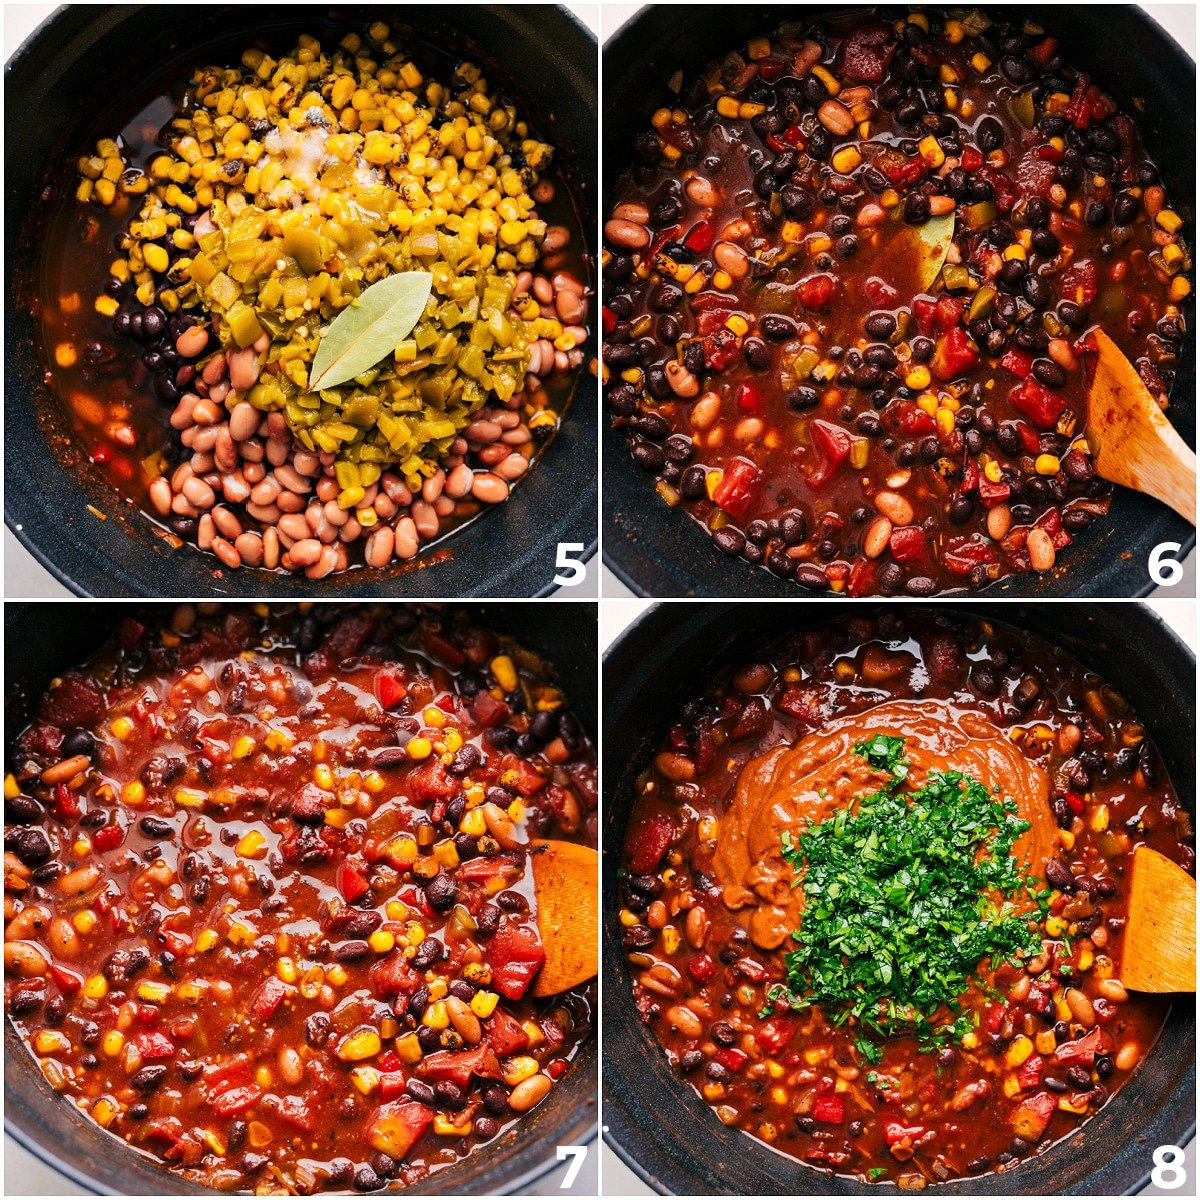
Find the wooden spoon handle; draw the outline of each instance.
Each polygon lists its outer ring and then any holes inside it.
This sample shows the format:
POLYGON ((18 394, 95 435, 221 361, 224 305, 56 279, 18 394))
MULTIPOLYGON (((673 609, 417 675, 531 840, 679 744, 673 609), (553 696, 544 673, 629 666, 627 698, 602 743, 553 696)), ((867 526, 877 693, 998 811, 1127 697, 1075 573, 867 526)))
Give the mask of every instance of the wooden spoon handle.
POLYGON ((1161 412, 1154 410, 1158 415, 1157 421, 1152 414, 1149 419, 1154 428, 1153 440, 1142 446, 1137 474, 1140 490, 1165 503, 1194 526, 1196 522, 1196 497, 1197 479, 1196 456, 1161 412))

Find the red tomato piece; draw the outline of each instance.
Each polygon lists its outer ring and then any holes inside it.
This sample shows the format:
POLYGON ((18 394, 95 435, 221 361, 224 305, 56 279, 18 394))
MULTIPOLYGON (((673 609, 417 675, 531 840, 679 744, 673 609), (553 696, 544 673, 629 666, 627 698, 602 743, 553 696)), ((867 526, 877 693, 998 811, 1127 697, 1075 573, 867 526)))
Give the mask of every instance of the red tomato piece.
POLYGON ((92 839, 93 846, 98 850, 105 851, 115 849, 121 845, 125 836, 125 831, 118 825, 113 824, 104 826, 97 830, 92 839))
POLYGON ((1033 363, 1032 355, 1015 347, 1007 351, 1001 360, 1001 366, 1022 380, 1027 379, 1031 372, 1033 363))
POLYGON ((1098 274, 1095 262, 1089 258, 1072 263, 1061 275, 1059 291, 1062 298, 1085 307, 1089 306, 1095 299, 1098 292, 1098 274))
POLYGON ((878 276, 870 276, 863 287, 864 294, 873 308, 890 310, 895 307, 899 297, 897 290, 878 276))
POLYGON ((606 334, 611 334, 618 322, 617 315, 607 306, 602 306, 602 323, 603 329, 606 334))
POLYGON ((893 530, 889 540, 889 549, 894 560, 898 562, 908 562, 923 558, 927 550, 926 532, 918 526, 909 526, 893 530))
POLYGON ((546 960, 538 933, 535 928, 515 924, 511 919, 506 918, 488 942, 486 958, 492 971, 492 986, 508 999, 519 1001, 546 960))
POLYGON ((810 424, 810 432, 814 449, 816 449, 822 461, 809 475, 810 486, 820 490, 829 481, 848 458, 851 448, 851 439, 849 433, 841 427, 822 420, 813 420, 810 424))
POLYGON ((882 81, 899 44, 894 25, 881 21, 869 21, 854 29, 843 41, 837 53, 835 72, 841 78, 877 83, 882 81))
POLYGON ((262 1088, 254 1084, 230 1087, 214 1095, 211 1100, 212 1107, 217 1114, 223 1116, 233 1116, 246 1111, 251 1108, 261 1100, 264 1093, 262 1088))
POLYGON ((251 1001, 251 1011, 260 1020, 267 1020, 273 1015, 290 990, 289 986, 275 976, 270 976, 263 981, 251 1001))
POLYGON ((1053 1055, 1054 1062, 1059 1065, 1071 1066, 1076 1065, 1091 1067, 1094 1063, 1096 1056, 1107 1053, 1112 1047, 1111 1039, 1098 1025, 1080 1038, 1060 1044, 1056 1049, 1053 1055))
POLYGON ((961 156, 961 164, 964 169, 969 172, 975 171, 983 166, 984 160, 982 153, 975 147, 966 147, 961 156))
POLYGON ((1031 378, 1011 390, 1009 397, 1011 402, 1016 409, 1039 429, 1048 430, 1053 429, 1066 403, 1057 395, 1031 378))
POLYGON ((1031 1143, 1037 1143, 1043 1135, 1057 1106, 1057 1101, 1053 1094, 1046 1092, 1039 1092, 1021 1103, 1014 1112, 1011 1119, 1011 1126, 1016 1135, 1031 1143))
POLYGON ((735 1047, 725 1047, 715 1055, 715 1059, 729 1070, 735 1073, 745 1065, 749 1057, 746 1053, 735 1047))
POLYGON ((735 458, 726 466, 720 482, 714 490, 713 499, 716 504, 736 520, 741 521, 747 517, 754 500, 754 490, 761 474, 757 466, 748 459, 735 458))
POLYGON ((398 1070, 382 1072, 380 1076, 379 1093, 379 1099, 385 1103, 399 1098, 405 1094, 406 1080, 404 1073, 398 1070))
POLYGON ((352 904, 369 890, 369 882, 365 875, 356 867, 348 862, 344 862, 339 865, 337 875, 337 886, 342 896, 348 904, 352 904))
POLYGON ((138 1034, 133 1038, 133 1042, 143 1060, 156 1060, 172 1058, 176 1055, 177 1049, 174 1043, 164 1034, 157 1032, 144 1032, 138 1034))
POLYGON ((374 685, 375 695, 381 706, 386 709, 395 708, 407 695, 407 689, 402 681, 395 673, 388 671, 381 671, 376 674, 374 685))
POLYGON ((939 337, 931 363, 932 372, 940 380, 947 382, 965 373, 975 366, 979 360, 979 350, 967 332, 959 326, 954 326, 946 331, 939 337))
POLYGON ((427 1056, 415 1067, 416 1073, 425 1078, 450 1081, 463 1088, 467 1087, 473 1075, 494 1079, 500 1077, 500 1068, 497 1056, 490 1046, 480 1045, 465 1051, 440 1051, 427 1056))
POLYGON ((754 1041, 769 1055, 778 1055, 794 1037, 798 1027, 797 1023, 793 1018, 785 1017, 773 1017, 764 1022, 754 1033, 754 1041))
POLYGON ((998 559, 998 553, 994 545, 963 537, 949 539, 942 559, 946 567, 953 574, 964 576, 970 575, 975 566, 994 564, 998 559))
POLYGON ((884 1122, 883 1129, 884 1139, 890 1147, 904 1142, 912 1142, 924 1135, 926 1131, 922 1126, 905 1127, 900 1122, 892 1120, 884 1122))
POLYGON ((991 508, 1008 500, 1011 494, 1011 487, 1006 481, 994 482, 981 475, 978 484, 978 493, 982 504, 987 508, 991 508))
POLYGON ((739 385, 736 394, 736 402, 740 411, 752 414, 759 414, 762 410, 762 398, 757 386, 751 381, 746 380, 739 385))
POLYGON ((896 423, 900 432, 908 436, 919 436, 933 433, 936 428, 934 418, 911 401, 906 400, 898 402, 893 406, 889 406, 889 413, 894 407, 896 423))
POLYGON ((83 977, 74 972, 56 964, 51 964, 49 969, 51 976, 58 987, 64 994, 72 994, 80 989, 83 983, 83 977))
POLYGON ((708 220, 703 220, 694 225, 684 239, 683 244, 690 250, 698 254, 704 254, 710 249, 715 239, 716 228, 713 222, 708 220))
POLYGON ((511 1015, 501 1008, 496 1008, 484 1024, 485 1032, 485 1040, 499 1058, 506 1058, 525 1050, 529 1045, 529 1037, 520 1023, 511 1015))
POLYGON ((1067 791, 1064 797, 1065 801, 1072 811, 1077 814, 1082 813, 1085 806, 1085 800, 1083 796, 1076 792, 1072 791, 1067 791))
POLYGON ((499 724, 509 714, 509 708, 507 704, 495 698, 486 690, 481 689, 471 700, 471 708, 476 721, 485 728, 490 728, 499 724))
POLYGON ((776 702, 776 707, 788 715, 812 725, 817 725, 825 719, 826 713, 824 692, 822 688, 810 685, 792 687, 783 693, 776 702))
POLYGON ((806 278, 800 282, 798 290, 800 302, 805 308, 816 310, 822 309, 829 304, 833 297, 835 286, 835 281, 833 277, 827 274, 819 274, 806 278))
POLYGON ((1039 1055, 1035 1054, 1030 1056, 1018 1069, 1016 1073, 1017 1080, 1022 1090, 1032 1090, 1040 1085, 1044 1066, 1044 1059, 1039 1055))
POLYGON ((840 1125, 844 1121, 845 1113, 845 1096, 839 1093, 829 1094, 816 1097, 812 1113, 814 1119, 826 1124, 840 1125))
POLYGON ((690 975, 699 982, 706 982, 714 977, 716 973, 716 966, 709 954, 699 954, 692 957, 688 963, 688 970, 690 975))

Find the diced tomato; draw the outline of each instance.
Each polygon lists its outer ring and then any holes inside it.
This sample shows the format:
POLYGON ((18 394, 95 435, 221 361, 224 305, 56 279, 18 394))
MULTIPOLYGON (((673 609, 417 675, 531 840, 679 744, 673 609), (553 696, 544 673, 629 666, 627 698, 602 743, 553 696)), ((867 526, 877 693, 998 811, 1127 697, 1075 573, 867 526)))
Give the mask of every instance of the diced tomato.
POLYGON ((920 331, 927 335, 934 331, 936 307, 936 301, 924 296, 917 296, 912 303, 912 312, 920 331))
POLYGON ((501 700, 496 699, 489 691, 482 689, 471 699, 471 708, 476 721, 485 728, 490 728, 499 724, 509 713, 509 706, 501 700))
POLYGON ((773 1017, 764 1022, 754 1033, 754 1040, 767 1054, 778 1055, 794 1037, 798 1027, 796 1019, 785 1017, 773 1017))
POLYGON ((407 695, 407 689, 403 682, 393 671, 379 671, 376 675, 374 683, 374 693, 381 706, 386 709, 395 708, 407 695))
POLYGON ((376 1058, 375 1064, 379 1070, 385 1072, 402 1070, 402 1061, 394 1048, 390 1048, 376 1058))
POLYGON ((798 125, 793 124, 786 129, 782 135, 784 142, 788 145, 796 149, 801 149, 805 147, 806 143, 806 139, 801 129, 798 125))
POLYGON ((1057 1106, 1057 1101, 1054 1095, 1048 1092, 1040 1092, 1023 1101, 1014 1112, 1011 1119, 1011 1127, 1017 1136, 1032 1144, 1038 1142, 1043 1135, 1057 1106))
POLYGON ((396 951, 386 959, 376 963, 370 969, 368 975, 371 988, 376 995, 383 997, 398 995, 411 995, 420 984, 420 978, 400 952, 396 951))
POLYGON ((716 966, 711 956, 705 953, 694 955, 688 962, 688 973, 698 982, 704 983, 712 979, 716 973, 716 966))
POLYGON ((83 978, 79 974, 57 964, 51 964, 49 969, 51 976, 62 993, 70 995, 79 990, 83 983, 83 978))
POLYGON ((743 521, 748 514, 755 498, 754 490, 761 474, 758 467, 748 459, 735 458, 727 465, 713 494, 714 502, 736 520, 743 521))
POLYGON ((529 1037, 520 1022, 502 1008, 497 1007, 490 1018, 484 1022, 485 1040, 499 1058, 506 1058, 525 1050, 529 1045, 529 1037))
POLYGON ((399 1162, 406 1157, 434 1119, 435 1111, 415 1101, 406 1100, 381 1104, 366 1128, 366 1142, 375 1150, 399 1162))
POLYGON ((615 328, 618 322, 617 315, 606 305, 601 308, 602 316, 602 324, 604 333, 611 334, 615 328))
POLYGON ((1062 525, 1060 510, 1055 507, 1047 511, 1034 523, 1048 533, 1056 551, 1061 550, 1073 540, 1062 525))
POLYGON ((250 1003, 251 1010, 258 1019, 265 1021, 273 1015, 292 988, 275 976, 270 976, 265 979, 256 992, 250 1003))
POLYGON ((1080 1038, 1060 1044, 1054 1052, 1053 1059, 1056 1064, 1064 1066, 1085 1066, 1090 1068, 1094 1064, 1096 1056, 1106 1053, 1111 1049, 1112 1043, 1107 1034, 1098 1025, 1080 1038))
POLYGON ((462 650, 436 632, 427 629, 423 635, 423 644, 429 654, 451 668, 457 670, 466 664, 466 657, 462 650))
POLYGON ((964 456, 963 476, 960 485, 960 489, 964 494, 973 491, 977 488, 981 475, 978 463, 968 455, 964 456))
POLYGON ((929 172, 929 165, 920 155, 914 155, 906 160, 900 161, 889 160, 880 164, 880 169, 887 179, 898 188, 908 188, 920 181, 929 172))
POLYGON ((894 411, 897 428, 904 435, 914 437, 933 433, 936 428, 934 418, 908 399, 889 406, 889 414, 894 411))
POLYGON ((966 304, 962 299, 944 294, 938 297, 935 308, 935 322, 938 328, 943 331, 948 331, 960 322, 966 304))
POLYGON ((925 1135, 926 1131, 922 1126, 905 1127, 899 1121, 889 1120, 883 1123, 883 1133, 885 1141, 889 1146, 896 1146, 905 1143, 911 1143, 925 1135))
POLYGON ((1088 307, 1095 299, 1098 292, 1098 274, 1095 262, 1090 259, 1083 259, 1072 263, 1062 274, 1059 287, 1060 294, 1063 299, 1074 302, 1082 307, 1088 307))
POLYGON ((860 555, 855 561, 851 569, 847 587, 847 594, 852 597, 857 597, 874 593, 877 574, 877 563, 860 555))
POLYGON ((1040 1085, 1044 1066, 1044 1059, 1039 1055, 1033 1054, 1018 1068, 1016 1074, 1017 1080, 1022 1090, 1032 1090, 1040 1085))
POLYGON ((1067 791, 1064 796, 1065 801, 1072 811, 1077 814, 1082 813, 1085 806, 1085 800, 1083 796, 1074 791, 1067 791))
POLYGON ((102 687, 97 680, 74 671, 67 671, 61 676, 59 684, 48 692, 39 707, 39 717, 46 723, 67 730, 77 727, 90 728, 98 724, 105 715, 106 707, 102 687))
POLYGON ((408 778, 408 783, 410 798, 418 804, 428 803, 434 800, 450 798, 461 789, 458 780, 447 772, 437 755, 426 759, 408 778))
POLYGON ((993 192, 993 201, 998 211, 1002 213, 1008 213, 1013 207, 1016 197, 1015 184, 1001 170, 988 166, 984 166, 978 172, 979 176, 992 184, 993 192))
POLYGON ((398 1070, 394 1071, 385 1071, 381 1073, 379 1087, 379 1099, 384 1102, 394 1100, 404 1095, 407 1081, 403 1071, 398 1070))
POLYGON ((841 78, 877 83, 881 82, 899 45, 894 25, 873 19, 860 25, 841 42, 836 59, 835 72, 841 78))
POLYGON ((64 782, 56 785, 54 789, 53 810, 56 816, 65 821, 69 821, 79 816, 81 810, 77 796, 64 782))
POLYGON ((737 355, 741 346, 741 338, 723 323, 722 325, 704 338, 705 365, 711 370, 717 372, 724 370, 737 355))
POLYGON ((142 1059, 148 1061, 173 1058, 177 1052, 175 1044, 164 1034, 157 1032, 144 1032, 136 1035, 132 1040, 142 1059))
POLYGON ((497 1054, 488 1045, 478 1045, 469 1050, 461 1051, 442 1051, 431 1054, 422 1059, 414 1070, 423 1078, 450 1081, 463 1088, 467 1087, 473 1075, 494 1079, 500 1077, 500 1068, 497 1054))
POLYGON ((894 529, 889 539, 889 549, 894 560, 898 562, 907 562, 923 558, 928 550, 925 532, 918 525, 894 529))
POLYGON ((735 1073, 741 1069, 748 1060, 749 1056, 741 1050, 735 1047, 726 1047, 719 1051, 714 1057, 723 1066, 735 1073))
POLYGON ((339 865, 337 875, 337 886, 342 896, 348 904, 352 904, 369 890, 370 884, 365 875, 356 867, 348 862, 344 862, 339 865))
POLYGON ((779 79, 788 68, 788 64, 782 60, 774 57, 758 60, 759 73, 762 79, 767 82, 773 82, 779 79))
POLYGON ((1007 351, 1001 360, 1001 366, 1022 380, 1028 378, 1031 372, 1033 363, 1032 355, 1015 347, 1007 351))
POLYGON ((810 424, 810 433, 814 449, 818 452, 821 461, 809 475, 809 482, 812 487, 818 490, 830 481, 849 456, 852 442, 849 433, 843 428, 822 420, 813 420, 810 424))
POLYGON ((969 172, 973 172, 983 166, 984 160, 982 153, 975 147, 971 146, 965 148, 961 156, 961 164, 964 169, 969 172))
POLYGON ((508 999, 517 1000, 522 997, 545 962, 545 953, 535 928, 515 924, 511 919, 505 918, 487 944, 487 960, 492 972, 492 986, 508 999))
POLYGON ((255 1084, 230 1087, 215 1094, 211 1099, 212 1107, 218 1115, 228 1117, 247 1111, 260 1101, 264 1094, 263 1089, 255 1084))
POLYGON ((684 239, 683 244, 690 250, 697 254, 705 254, 711 247, 715 238, 716 228, 713 222, 709 220, 703 220, 694 225, 684 239))
POLYGON ((1011 494, 1011 487, 1006 481, 992 482, 985 475, 981 475, 978 484, 978 493, 981 503, 987 508, 991 508, 1008 500, 1011 494))
POLYGON ((651 262, 667 244, 675 240, 681 229, 680 225, 675 225, 662 230, 656 237, 649 248, 648 258, 651 262))
POLYGON ((998 553, 994 544, 977 541, 966 537, 956 537, 950 539, 947 543, 943 557, 944 564, 951 573, 962 576, 970 575, 974 568, 981 565, 986 566, 998 562, 998 553))
POLYGON ((1010 391, 1009 398, 1014 407, 1039 429, 1048 430, 1053 429, 1066 403, 1057 395, 1034 380, 1030 378, 1010 391))
POLYGON ((826 714, 824 690, 818 686, 811 685, 790 687, 776 700, 776 707, 788 715, 815 726, 825 720, 826 714))
POLYGON ((125 832, 119 825, 111 824, 102 827, 96 831, 92 838, 93 847, 101 852, 115 849, 121 845, 125 836, 125 832))
MULTIPOLYGON (((723 327, 732 313, 733 309, 726 307, 701 310, 695 310, 696 332, 703 337, 707 337, 723 327)), ((730 299, 725 297, 726 305, 730 299)))
POLYGON ((285 1095, 280 1101, 278 1109, 279 1114, 288 1124, 306 1133, 313 1133, 317 1126, 317 1113, 307 1100, 300 1096, 294 1095, 285 1095))
POLYGON ((756 385, 751 381, 747 380, 738 385, 736 396, 736 403, 740 411, 752 414, 759 414, 762 410, 762 397, 756 385))
POLYGON ((822 309, 828 305, 833 297, 835 286, 835 281, 833 277, 827 274, 816 274, 801 281, 798 288, 798 294, 800 302, 806 309, 815 310, 822 309))
POLYGON ((863 286, 864 294, 872 308, 886 310, 894 308, 899 297, 898 292, 889 283, 877 276, 870 276, 863 286))
POLYGON ((984 1013, 983 1020, 983 1025, 987 1033, 997 1033, 1003 1023, 1006 1015, 1006 1006, 1000 1002, 988 1006, 984 1013))
POLYGON ((840 1125, 844 1121, 845 1113, 845 1097, 840 1092, 827 1095, 820 1095, 815 1098, 812 1114, 814 1119, 826 1124, 840 1125))
POLYGON ((952 380, 973 368, 979 362, 979 350, 967 332, 959 326, 954 326, 939 336, 931 363, 931 370, 936 377, 944 382, 952 380))

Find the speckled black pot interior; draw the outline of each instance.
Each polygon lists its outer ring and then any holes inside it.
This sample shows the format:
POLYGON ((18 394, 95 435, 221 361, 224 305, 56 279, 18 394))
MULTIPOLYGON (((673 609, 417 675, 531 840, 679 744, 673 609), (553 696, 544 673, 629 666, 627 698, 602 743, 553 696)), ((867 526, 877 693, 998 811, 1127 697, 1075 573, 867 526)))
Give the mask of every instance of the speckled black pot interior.
MULTIPOLYGON (((1195 63, 1148 15, 1133 5, 1032 5, 996 11, 997 19, 1029 18, 1058 38, 1066 61, 1085 72, 1135 116, 1146 146, 1163 175, 1173 205, 1194 225, 1195 195, 1195 63)), ((602 440, 605 465, 602 517, 605 562, 636 594, 649 596, 800 597, 807 591, 741 559, 724 556, 699 525, 655 496, 652 477, 633 462, 623 433, 606 427, 602 440)), ((691 6, 684 15, 676 5, 651 5, 644 8, 605 43, 603 59, 605 114, 603 134, 604 210, 609 208, 617 176, 630 165, 633 136, 648 125, 650 114, 670 98, 665 84, 676 69, 694 70, 787 20, 863 6, 804 6, 802 11, 764 4, 691 6)), ((1187 553, 1195 544, 1194 528, 1159 502, 1119 487, 1109 514, 1081 533, 1064 555, 1066 570, 1012 577, 987 589, 987 596, 1137 596, 1150 592, 1147 558, 1158 542, 1177 541, 1187 553)), ((1191 329, 1172 394, 1170 416, 1187 444, 1195 446, 1195 329, 1191 329)))
POLYGON ((595 227, 597 90, 595 38, 564 9, 551 6, 434 5, 403 8, 215 5, 71 6, 59 9, 20 49, 6 65, 6 246, 8 301, 5 317, 5 517, 17 537, 62 583, 80 595, 304 597, 385 596, 533 596, 552 591, 558 542, 596 546, 597 396, 594 378, 580 370, 564 425, 508 502, 482 514, 425 550, 416 562, 379 571, 358 569, 313 584, 301 576, 245 569, 215 576, 216 558, 189 546, 174 550, 152 532, 150 521, 126 502, 70 440, 59 402, 47 389, 37 348, 41 341, 36 314, 38 229, 46 207, 42 192, 51 173, 112 132, 103 119, 168 61, 186 51, 204 63, 203 46, 238 38, 241 46, 262 37, 282 46, 301 32, 325 33, 383 18, 415 41, 483 63, 488 76, 556 147, 589 248, 595 227), (90 503, 110 516, 102 522, 87 510, 90 503))
MULTIPOLYGON (((892 1185, 863 1185, 844 1177, 828 1176, 722 1124, 708 1105, 671 1068, 656 1039, 637 1017, 625 955, 619 944, 617 872, 635 782, 683 701, 700 692, 723 664, 750 658, 757 647, 789 630, 836 618, 826 604, 658 604, 626 631, 605 656, 603 881, 604 1113, 606 1139, 640 1177, 662 1194, 895 1195, 892 1185)), ((1195 1134, 1195 998, 1186 996, 1172 1006, 1162 1035, 1133 1079, 1081 1131, 1009 1171, 929 1187, 926 1192, 941 1195, 1116 1195, 1139 1191, 1149 1177, 1151 1149, 1162 1144, 1185 1145, 1195 1134)), ((1036 634, 1067 649, 1130 700, 1162 754, 1182 802, 1195 813, 1195 658, 1149 608, 1128 604, 1008 604, 956 602, 937 611, 983 615, 1036 634)))
MULTIPOLYGON (((48 1086, 31 1055, 5 1017, 5 1128, 21 1145, 74 1182, 97 1193, 125 1195, 215 1194, 168 1172, 99 1128, 48 1086)), ((404 1194, 437 1195, 519 1194, 556 1165, 556 1146, 591 1142, 597 1129, 595 1033, 572 1068, 543 1103, 510 1134, 467 1159, 410 1188, 404 1194)), ((90 657, 129 609, 126 604, 69 603, 8 603, 5 612, 5 746, 24 727, 37 700, 55 674, 90 657)), ((510 635, 551 662, 578 718, 594 741, 597 729, 596 690, 597 620, 593 604, 492 603, 470 605, 470 612, 481 624, 510 635)))

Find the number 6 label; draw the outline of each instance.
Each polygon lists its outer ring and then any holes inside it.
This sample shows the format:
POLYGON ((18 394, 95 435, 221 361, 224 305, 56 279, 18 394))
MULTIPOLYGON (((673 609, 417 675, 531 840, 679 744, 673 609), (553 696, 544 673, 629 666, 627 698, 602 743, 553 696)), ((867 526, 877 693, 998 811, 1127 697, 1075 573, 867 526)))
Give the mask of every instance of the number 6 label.
POLYGON ((1156 545, 1150 555, 1148 563, 1148 572, 1155 585, 1169 587, 1178 584, 1184 573, 1181 565, 1172 555, 1180 552, 1181 544, 1176 542, 1165 542, 1156 545))
POLYGON ((1154 1167, 1151 1173, 1151 1181, 1154 1186, 1166 1190, 1173 1190, 1185 1186, 1187 1179, 1184 1150, 1174 1145, 1160 1145, 1153 1150, 1152 1159, 1154 1167))

